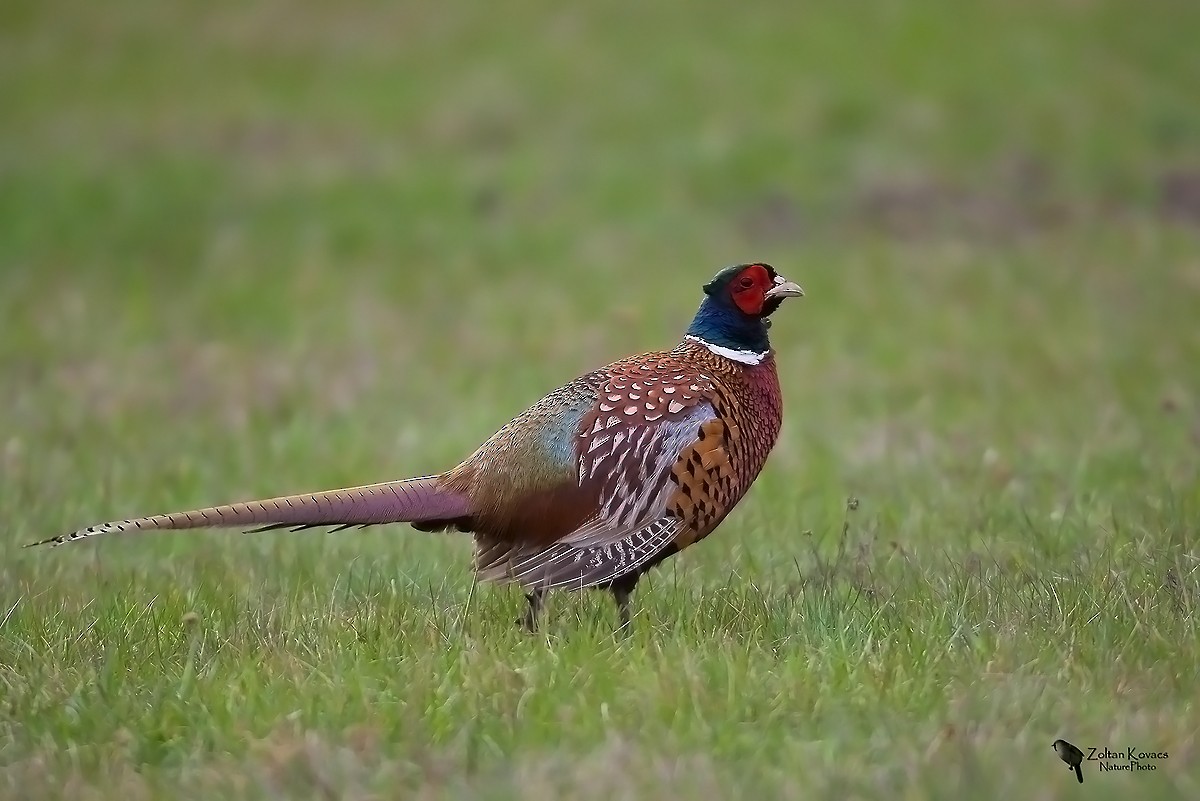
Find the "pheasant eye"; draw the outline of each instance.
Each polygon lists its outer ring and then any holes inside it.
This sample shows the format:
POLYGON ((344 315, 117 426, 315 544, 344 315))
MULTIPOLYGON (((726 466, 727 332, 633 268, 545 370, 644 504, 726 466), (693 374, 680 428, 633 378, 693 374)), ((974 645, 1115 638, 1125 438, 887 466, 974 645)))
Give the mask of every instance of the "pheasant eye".
POLYGON ((743 289, 747 289, 753 286, 754 282, 752 278, 748 276, 743 276, 739 281, 739 288, 743 289))

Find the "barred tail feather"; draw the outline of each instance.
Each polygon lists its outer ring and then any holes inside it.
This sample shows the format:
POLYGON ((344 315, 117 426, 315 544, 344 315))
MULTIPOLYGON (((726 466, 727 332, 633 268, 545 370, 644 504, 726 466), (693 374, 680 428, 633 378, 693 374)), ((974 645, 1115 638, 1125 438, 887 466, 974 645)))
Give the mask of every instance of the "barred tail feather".
POLYGON ((287 527, 304 528, 326 526, 350 527, 400 522, 442 521, 466 517, 469 512, 467 497, 439 486, 439 476, 426 476, 410 479, 308 494, 295 495, 99 524, 24 546, 50 545, 56 546, 98 535, 143 530, 166 530, 260 526, 256 531, 287 527))

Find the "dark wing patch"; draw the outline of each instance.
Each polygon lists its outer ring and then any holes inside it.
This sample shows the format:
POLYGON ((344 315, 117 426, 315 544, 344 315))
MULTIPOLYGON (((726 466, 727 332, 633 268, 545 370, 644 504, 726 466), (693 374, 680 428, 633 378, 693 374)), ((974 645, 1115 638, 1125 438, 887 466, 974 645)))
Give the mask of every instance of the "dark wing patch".
POLYGON ((577 590, 609 583, 620 576, 636 570, 651 560, 673 541, 681 525, 678 519, 663 517, 622 539, 607 544, 580 548, 564 543, 557 543, 546 548, 481 550, 478 568, 481 579, 517 582, 528 588, 551 589, 560 588, 577 590), (491 564, 483 563, 490 557, 491 564))

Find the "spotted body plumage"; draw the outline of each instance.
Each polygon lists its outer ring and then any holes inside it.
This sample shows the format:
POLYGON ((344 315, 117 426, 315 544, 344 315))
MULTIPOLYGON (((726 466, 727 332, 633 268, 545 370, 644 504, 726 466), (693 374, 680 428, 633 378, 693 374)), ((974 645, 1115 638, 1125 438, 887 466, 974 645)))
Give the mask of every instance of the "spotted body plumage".
POLYGON ((299 495, 103 524, 44 541, 57 544, 105 533, 133 530, 259 525, 261 529, 407 522, 424 531, 452 529, 473 533, 477 544, 476 569, 481 579, 517 583, 528 588, 531 608, 525 622, 533 626, 545 590, 608 587, 617 599, 623 622, 628 621, 628 599, 640 576, 664 559, 707 537, 742 499, 762 469, 781 429, 782 401, 775 360, 766 337, 767 318, 785 298, 803 293, 765 264, 750 264, 724 270, 705 287, 706 297, 687 334, 674 349, 627 357, 554 390, 499 430, 458 466, 440 475, 307 495, 299 495))

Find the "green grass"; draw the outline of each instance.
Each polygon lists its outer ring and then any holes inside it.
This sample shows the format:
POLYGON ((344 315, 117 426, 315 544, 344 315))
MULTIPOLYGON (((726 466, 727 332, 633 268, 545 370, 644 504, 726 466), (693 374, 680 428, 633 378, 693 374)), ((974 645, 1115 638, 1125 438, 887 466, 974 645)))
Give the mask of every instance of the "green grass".
POLYGON ((1200 795, 1200 630, 1200 106, 1196 3, 823 3, 756 9, 709 3, 574 10, 549 2, 467 11, 377 3, 21 3, 0 8, 0 797, 21 799, 386 798, 1194 798, 1200 795), (752 493, 710 540, 672 561, 637 590, 633 635, 614 639, 615 610, 603 595, 555 597, 542 635, 518 633, 519 591, 472 584, 469 541, 393 528, 335 535, 213 533, 118 537, 66 549, 23 551, 19 544, 101 520, 444 470, 545 391, 606 360, 674 343, 718 267, 766 259, 809 292, 784 306, 773 328, 786 400, 784 435, 752 493), (1082 789, 1050 748, 1059 735, 1079 745, 1168 752, 1155 771, 1102 773, 1088 762, 1082 789))

